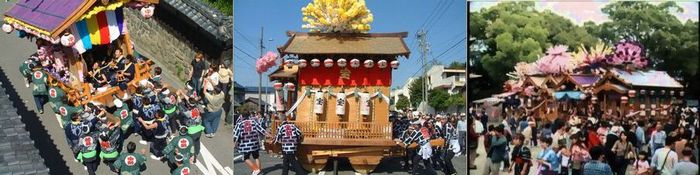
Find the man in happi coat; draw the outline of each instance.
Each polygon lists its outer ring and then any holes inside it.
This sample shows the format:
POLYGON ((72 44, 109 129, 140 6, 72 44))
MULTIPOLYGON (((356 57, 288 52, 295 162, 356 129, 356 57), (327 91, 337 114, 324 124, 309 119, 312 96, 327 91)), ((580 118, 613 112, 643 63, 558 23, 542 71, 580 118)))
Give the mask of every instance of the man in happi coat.
POLYGON ((303 135, 299 128, 294 124, 284 120, 278 128, 277 133, 274 140, 277 143, 281 143, 282 147, 282 152, 284 153, 283 158, 283 163, 282 174, 287 175, 290 166, 293 167, 296 174, 301 174, 298 167, 299 167, 296 158, 296 153, 298 145, 303 141, 303 135))
POLYGON ((233 137, 234 137, 234 147, 237 148, 238 152, 244 154, 244 160, 247 166, 252 170, 252 174, 256 175, 261 172, 261 167, 259 159, 259 152, 260 148, 259 135, 267 134, 261 125, 261 124, 249 116, 245 116, 245 118, 241 122, 236 124, 233 137), (255 162, 251 161, 251 155, 255 162))

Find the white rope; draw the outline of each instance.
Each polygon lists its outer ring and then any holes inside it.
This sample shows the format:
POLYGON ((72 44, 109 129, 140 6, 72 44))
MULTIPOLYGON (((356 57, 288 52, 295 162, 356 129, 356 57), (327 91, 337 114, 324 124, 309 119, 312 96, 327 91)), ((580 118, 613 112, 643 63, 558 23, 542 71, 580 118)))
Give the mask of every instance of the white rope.
POLYGON ((304 90, 304 91, 303 95, 299 96, 297 100, 291 108, 290 106, 290 108, 285 114, 285 116, 290 115, 298 106, 303 100, 306 96, 308 92, 308 90, 304 90))

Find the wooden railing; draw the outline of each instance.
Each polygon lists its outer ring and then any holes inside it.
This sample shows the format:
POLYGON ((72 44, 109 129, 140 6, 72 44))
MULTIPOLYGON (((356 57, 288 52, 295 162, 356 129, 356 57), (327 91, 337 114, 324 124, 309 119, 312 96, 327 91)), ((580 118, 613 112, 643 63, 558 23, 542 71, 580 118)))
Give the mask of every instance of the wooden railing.
MULTIPOLYGON (((321 122, 311 121, 305 122, 289 121, 292 123, 296 124, 302 132, 304 136, 304 143, 311 143, 322 142, 326 144, 335 142, 339 145, 344 144, 352 144, 353 141, 361 142, 368 141, 380 141, 382 142, 391 141, 392 133, 392 128, 390 123, 351 122, 321 122)), ((281 122, 282 121, 273 121, 271 127, 271 133, 276 134, 277 129, 281 122)))

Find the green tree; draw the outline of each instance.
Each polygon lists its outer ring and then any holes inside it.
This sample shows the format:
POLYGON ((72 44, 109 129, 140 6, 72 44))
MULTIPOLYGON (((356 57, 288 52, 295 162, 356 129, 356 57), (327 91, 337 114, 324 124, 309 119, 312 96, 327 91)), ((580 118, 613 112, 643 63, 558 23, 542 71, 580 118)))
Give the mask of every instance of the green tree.
POLYGON ((436 88, 438 89, 430 90, 428 97, 428 104, 432 107, 437 111, 444 111, 451 105, 447 103, 450 97, 450 96, 447 91, 447 90, 440 88, 436 88))
POLYGON ((447 68, 450 69, 465 69, 466 67, 466 62, 462 62, 454 61, 448 65, 447 68))
POLYGON ((410 105, 409 99, 405 96, 403 95, 399 95, 399 98, 397 102, 396 103, 396 109, 403 110, 410 107, 411 103, 410 105))
POLYGON ((411 100, 411 107, 416 108, 418 107, 423 98, 423 88, 424 88, 423 84, 424 78, 422 77, 420 77, 412 81, 409 89, 409 93, 410 95, 413 100, 411 100))
POLYGON ((449 96, 448 100, 446 102, 447 105, 450 106, 463 106, 467 103, 465 103, 464 94, 462 93, 457 93, 459 94, 454 94, 449 96))

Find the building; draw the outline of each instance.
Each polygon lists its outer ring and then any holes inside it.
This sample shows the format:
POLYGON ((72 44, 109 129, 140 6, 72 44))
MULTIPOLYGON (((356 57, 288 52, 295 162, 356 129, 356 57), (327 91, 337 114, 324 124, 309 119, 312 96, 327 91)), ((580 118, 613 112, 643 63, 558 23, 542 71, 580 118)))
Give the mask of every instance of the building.
POLYGON ((443 65, 434 65, 427 71, 428 78, 427 80, 429 88, 430 89, 442 88, 447 90, 449 94, 458 94, 462 92, 462 90, 466 83, 466 69, 453 69, 447 68, 443 65))
POLYGON ((401 88, 393 89, 391 90, 390 97, 393 101, 395 104, 400 98, 400 96, 406 96, 410 103, 411 99, 410 94, 410 90, 411 84, 418 78, 416 77, 409 77, 411 78, 407 79, 403 86, 399 87, 401 88))
MULTIPOLYGON (((274 104, 275 100, 275 92, 274 88, 270 87, 262 87, 262 100, 263 106, 266 106, 269 111, 274 111, 272 104, 274 104)), ((245 86, 243 89, 244 94, 244 98, 242 105, 248 102, 253 102, 257 105, 260 105, 259 99, 258 87, 256 86, 245 86)))

